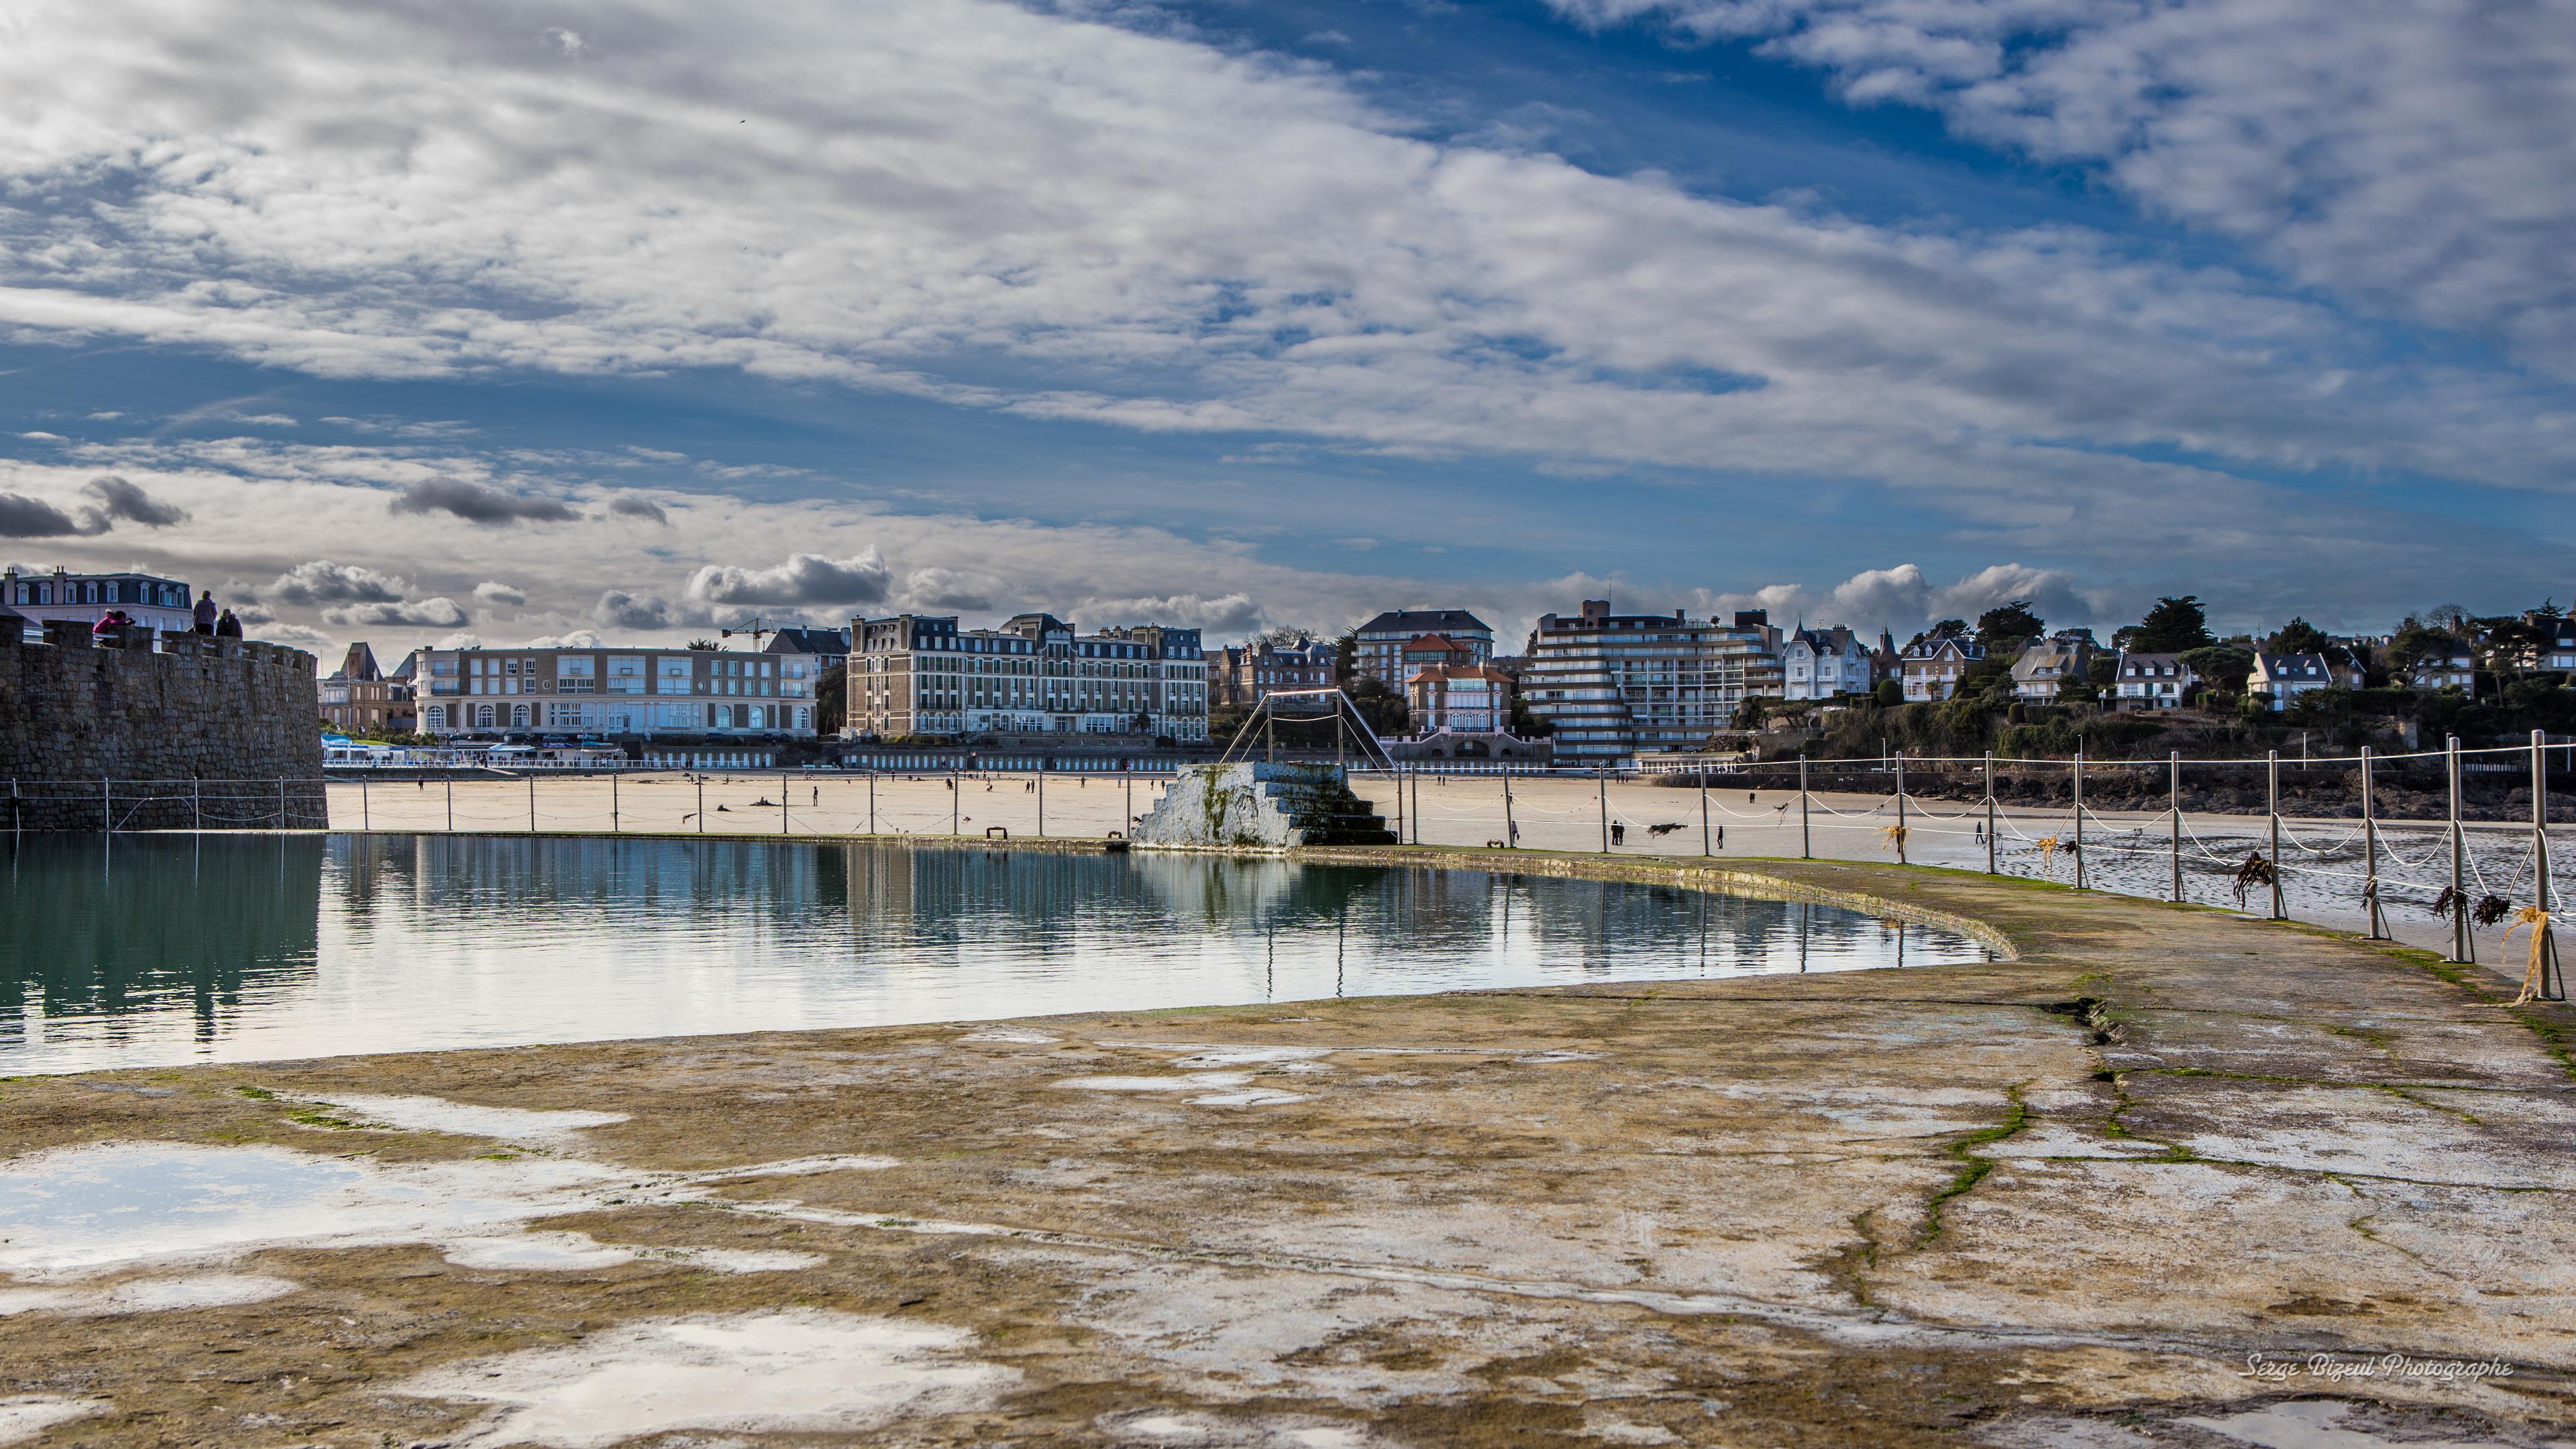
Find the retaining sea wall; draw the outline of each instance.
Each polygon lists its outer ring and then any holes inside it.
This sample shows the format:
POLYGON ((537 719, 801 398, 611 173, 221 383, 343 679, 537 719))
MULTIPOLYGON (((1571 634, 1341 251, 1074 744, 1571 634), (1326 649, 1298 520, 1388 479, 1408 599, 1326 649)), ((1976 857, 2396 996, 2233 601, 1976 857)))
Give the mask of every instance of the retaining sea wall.
POLYGON ((193 826, 321 828, 327 824, 314 656, 285 646, 188 634, 161 634, 141 628, 123 630, 110 647, 94 647, 87 625, 48 623, 43 643, 24 640, 15 627, 0 628, 0 779, 9 780, 8 827, 23 830, 181 829, 193 826))

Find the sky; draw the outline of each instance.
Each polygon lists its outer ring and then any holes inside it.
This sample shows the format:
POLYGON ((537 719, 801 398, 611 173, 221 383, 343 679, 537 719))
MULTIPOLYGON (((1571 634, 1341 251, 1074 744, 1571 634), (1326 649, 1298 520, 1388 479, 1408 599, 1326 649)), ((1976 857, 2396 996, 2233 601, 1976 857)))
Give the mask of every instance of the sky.
POLYGON ((2221 629, 2269 630, 2292 616, 2359 633, 2446 601, 2488 614, 2576 596, 2576 0, 1097 0, 782 0, 747 8, 665 0, 0 0, 0 558, 27 568, 140 568, 211 587, 264 637, 334 655, 348 643, 679 642, 724 628, 912 612, 1200 625, 1219 643, 1276 625, 1335 632, 1386 607, 1471 607, 1513 648, 1538 614, 1606 596, 1624 611, 1770 609, 1775 620, 1895 631, 2026 597, 2054 624, 2119 625, 2165 594, 2198 594, 2221 629))

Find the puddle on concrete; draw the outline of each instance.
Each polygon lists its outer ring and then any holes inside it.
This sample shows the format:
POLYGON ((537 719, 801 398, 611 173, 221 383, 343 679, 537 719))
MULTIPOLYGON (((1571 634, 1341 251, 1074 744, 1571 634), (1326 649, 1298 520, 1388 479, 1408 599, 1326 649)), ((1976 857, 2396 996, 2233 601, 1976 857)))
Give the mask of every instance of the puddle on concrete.
POLYGON ((2344 1426, 2342 1421, 2358 1406, 2348 1401, 2306 1400, 2273 1404, 2223 1417, 2197 1417, 2178 1420, 2263 1449, 2498 1449, 2502 1440, 2465 1441, 2451 1438, 2428 1439, 2412 1436, 2399 1439, 2344 1426))
POLYGON ((0 1397, 0 1445, 15 1444, 35 1437, 49 1427, 102 1412, 110 1406, 106 1401, 91 1399, 68 1399, 50 1396, 0 1397))
POLYGON ((409 1396, 492 1404, 495 1411, 454 1444, 463 1445, 539 1444, 558 1449, 588 1449, 673 1432, 828 1433, 987 1408, 1020 1378, 1016 1370, 957 1357, 973 1340, 965 1329, 812 1310, 791 1310, 636 1322, 596 1333, 578 1344, 531 1350, 452 1365, 419 1376, 391 1390, 409 1396))
POLYGON ((359 1125, 434 1132, 534 1145, 559 1145, 571 1140, 575 1132, 629 1121, 627 1114, 572 1110, 539 1110, 472 1105, 429 1096, 299 1095, 295 1099, 330 1106, 353 1115, 359 1125))
POLYGON ((1069 1079, 1053 1084, 1059 1089, 1111 1092, 1158 1092, 1203 1091, 1241 1087, 1251 1082, 1253 1074, 1246 1072, 1200 1072, 1177 1076, 1106 1076, 1069 1079))
POLYGON ((1167 1043, 1137 1043, 1149 1049, 1189 1053, 1170 1065, 1179 1070, 1202 1070, 1289 1063, 1306 1063, 1332 1054, 1334 1047, 1250 1046, 1167 1043))
MULTIPOLYGON (((662 1251, 567 1246, 571 1234, 537 1234, 535 1243, 503 1247, 526 1221, 616 1205, 704 1200, 709 1185, 742 1178, 888 1168, 891 1158, 815 1157, 699 1173, 646 1172, 582 1160, 542 1156, 411 1163, 328 1157, 272 1146, 225 1147, 149 1142, 115 1142, 36 1153, 0 1165, 0 1271, 22 1281, 0 1295, 29 1292, 35 1283, 94 1277, 161 1263, 224 1261, 267 1248, 372 1246, 411 1243, 459 1245, 476 1266, 601 1266, 607 1260, 579 1255, 615 1251, 623 1262, 662 1251)), ((770 1271, 803 1264, 800 1255, 734 1255, 694 1248, 689 1260, 720 1271, 770 1271)), ((132 1290, 163 1295, 174 1308, 219 1279, 175 1279, 198 1286, 132 1290)))

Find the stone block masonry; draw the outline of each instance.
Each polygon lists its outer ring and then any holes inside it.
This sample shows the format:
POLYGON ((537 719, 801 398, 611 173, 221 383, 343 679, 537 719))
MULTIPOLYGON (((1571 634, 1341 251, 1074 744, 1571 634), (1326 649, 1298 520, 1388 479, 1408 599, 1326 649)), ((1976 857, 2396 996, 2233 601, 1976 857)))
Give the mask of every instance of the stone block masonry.
POLYGON ((47 628, 44 644, 26 643, 15 628, 0 628, 0 778, 9 781, 8 826, 20 830, 185 829, 202 822, 207 828, 322 828, 326 823, 315 658, 306 652, 271 644, 173 633, 162 635, 157 653, 151 629, 126 629, 111 647, 93 647, 85 627, 47 628))

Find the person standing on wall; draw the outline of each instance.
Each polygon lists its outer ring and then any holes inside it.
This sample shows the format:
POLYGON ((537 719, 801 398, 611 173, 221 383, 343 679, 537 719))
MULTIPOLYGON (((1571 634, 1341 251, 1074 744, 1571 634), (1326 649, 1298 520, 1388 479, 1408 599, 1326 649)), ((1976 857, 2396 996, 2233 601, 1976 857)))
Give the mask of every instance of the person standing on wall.
POLYGON ((201 589, 199 597, 194 607, 193 615, 195 632, 201 635, 212 635, 216 633, 218 609, 209 589, 201 589))
POLYGON ((239 639, 244 638, 242 624, 231 610, 224 609, 214 624, 213 631, 217 637, 239 639))

